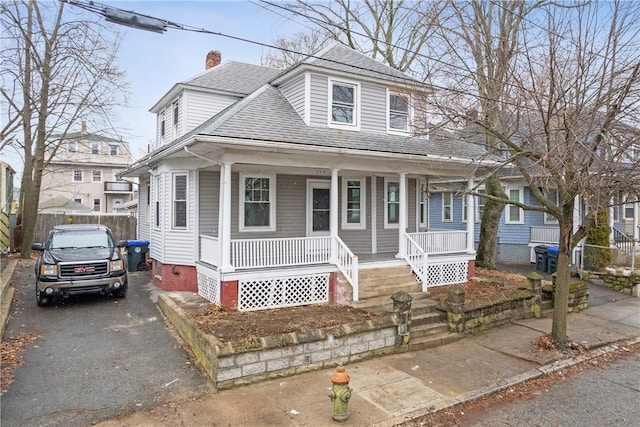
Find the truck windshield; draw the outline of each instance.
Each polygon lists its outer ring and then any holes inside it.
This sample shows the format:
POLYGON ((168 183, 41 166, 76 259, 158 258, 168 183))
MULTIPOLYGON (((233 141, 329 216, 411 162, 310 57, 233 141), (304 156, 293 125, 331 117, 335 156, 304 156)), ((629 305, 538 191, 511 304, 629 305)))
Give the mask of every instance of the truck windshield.
POLYGON ((108 234, 102 231, 92 230, 88 230, 86 231, 79 231, 55 233, 52 237, 49 248, 54 249, 88 248, 114 248, 114 243, 108 234))

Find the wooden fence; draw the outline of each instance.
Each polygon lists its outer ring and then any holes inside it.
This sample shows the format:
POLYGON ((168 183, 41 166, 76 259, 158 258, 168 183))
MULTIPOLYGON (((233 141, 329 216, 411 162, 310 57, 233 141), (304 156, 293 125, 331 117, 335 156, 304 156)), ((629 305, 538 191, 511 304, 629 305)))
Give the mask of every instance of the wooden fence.
POLYGON ((116 240, 124 240, 137 239, 137 224, 135 216, 128 214, 81 214, 77 213, 73 214, 57 213, 39 213, 37 217, 34 242, 44 242, 46 239, 51 228, 56 225, 69 224, 101 224, 110 228, 113 233, 116 240))

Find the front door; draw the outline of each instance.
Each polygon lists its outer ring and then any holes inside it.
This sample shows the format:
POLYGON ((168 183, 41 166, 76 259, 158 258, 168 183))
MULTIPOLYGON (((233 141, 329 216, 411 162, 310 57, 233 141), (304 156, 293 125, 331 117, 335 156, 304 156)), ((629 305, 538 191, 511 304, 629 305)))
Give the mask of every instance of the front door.
POLYGON ((330 181, 324 180, 308 180, 307 185, 307 236, 326 236, 330 234, 330 181))

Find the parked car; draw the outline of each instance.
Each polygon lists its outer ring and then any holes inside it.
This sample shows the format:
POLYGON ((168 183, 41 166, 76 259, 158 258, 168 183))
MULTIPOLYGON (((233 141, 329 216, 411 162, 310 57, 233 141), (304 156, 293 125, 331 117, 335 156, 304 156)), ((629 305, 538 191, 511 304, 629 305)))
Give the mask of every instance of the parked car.
POLYGON ((126 241, 116 241, 110 229, 104 225, 92 224, 57 225, 51 230, 45 243, 34 243, 31 250, 43 252, 35 264, 36 282, 36 301, 39 306, 51 304, 54 300, 72 295, 92 293, 107 294, 119 298, 125 297, 128 289, 128 282, 124 249, 127 245, 126 241))

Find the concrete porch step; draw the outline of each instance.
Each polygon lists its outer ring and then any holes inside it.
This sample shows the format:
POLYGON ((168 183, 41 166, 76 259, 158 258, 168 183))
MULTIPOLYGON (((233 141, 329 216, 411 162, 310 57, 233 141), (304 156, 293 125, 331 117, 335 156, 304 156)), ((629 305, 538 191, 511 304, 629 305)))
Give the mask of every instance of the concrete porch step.
MULTIPOLYGON (((362 298, 358 301, 352 301, 349 305, 355 308, 371 311, 382 312, 389 312, 393 311, 393 302, 391 298, 393 293, 390 294, 380 295, 367 298, 362 298)), ((427 300, 428 296, 420 291, 418 292, 410 292, 410 294, 413 298, 412 302, 412 306, 420 301, 426 300, 425 307, 433 305, 433 300, 427 300)), ((428 308, 423 309, 428 311, 428 308)))
POLYGON ((426 337, 438 335, 444 333, 448 333, 448 325, 444 322, 429 323, 423 324, 415 325, 412 320, 411 326, 410 335, 411 340, 415 340, 426 337))

